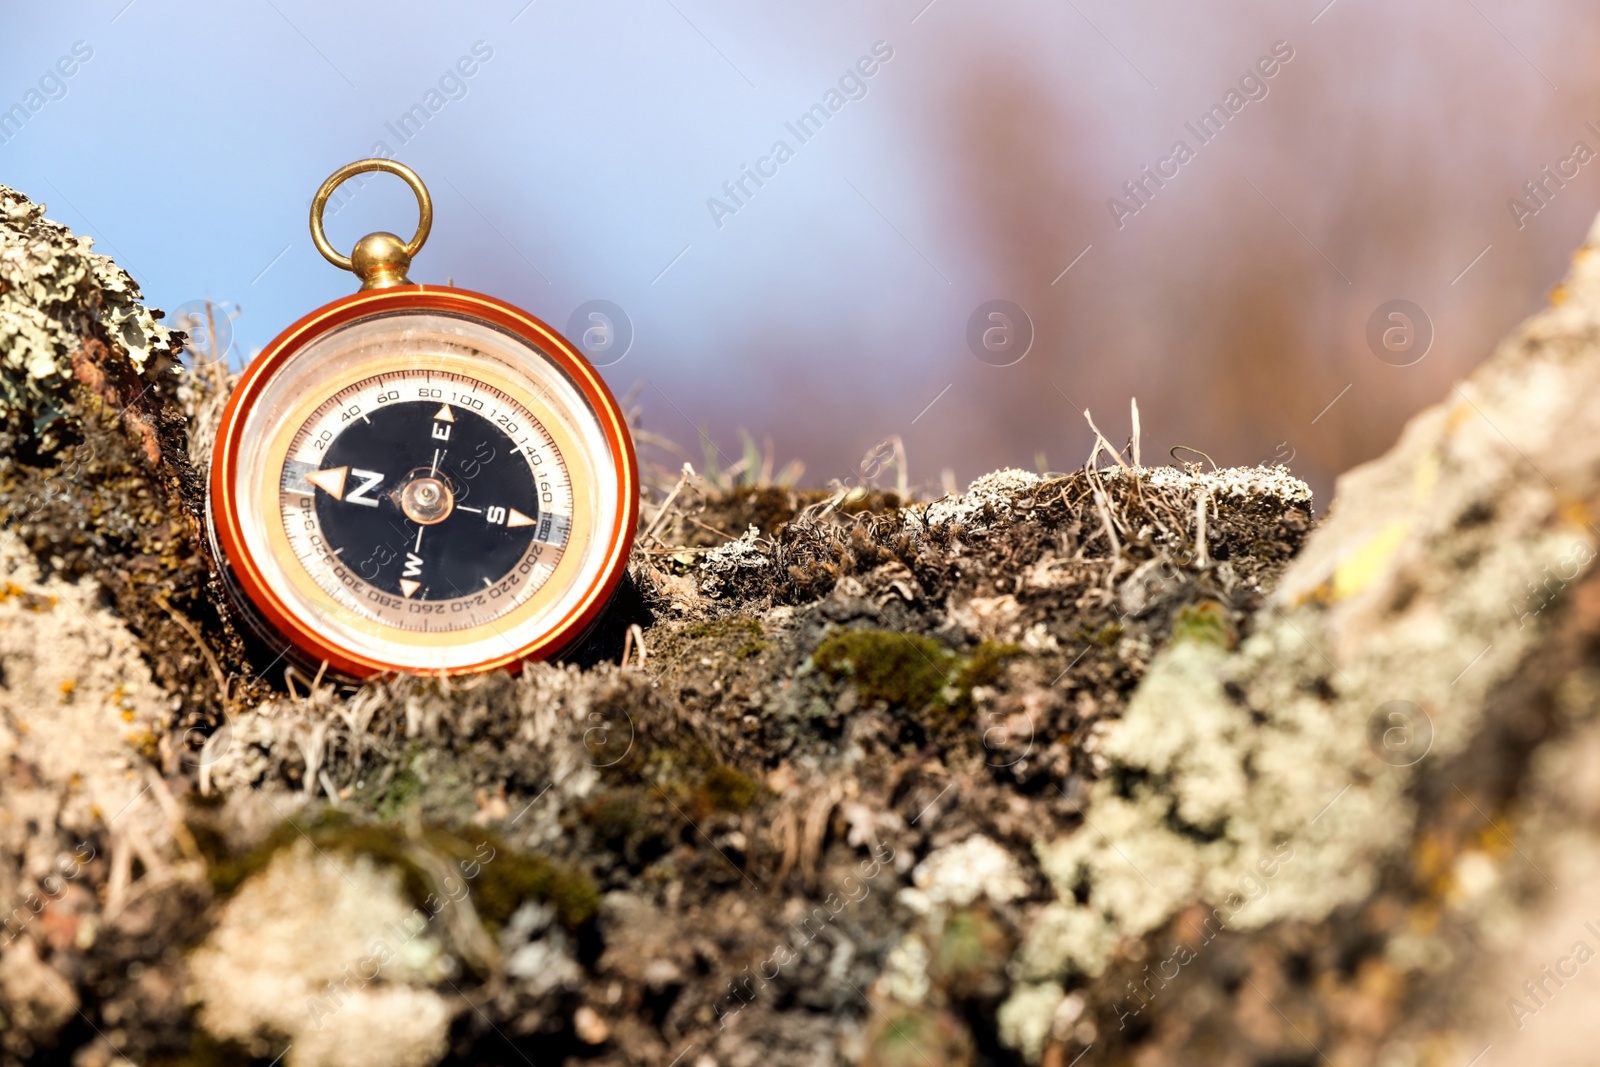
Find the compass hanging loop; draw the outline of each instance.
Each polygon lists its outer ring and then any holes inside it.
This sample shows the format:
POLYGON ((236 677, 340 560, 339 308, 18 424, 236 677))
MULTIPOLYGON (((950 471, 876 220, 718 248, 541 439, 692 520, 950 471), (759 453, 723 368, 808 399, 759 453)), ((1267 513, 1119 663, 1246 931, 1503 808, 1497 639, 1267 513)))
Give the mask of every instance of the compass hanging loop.
POLYGON ((361 279, 363 290, 385 288, 410 283, 406 272, 430 233, 433 217, 431 197, 420 177, 404 164, 386 158, 368 158, 344 165, 327 178, 314 196, 310 211, 311 234, 316 248, 329 261, 339 268, 351 271, 361 279), (403 241, 394 234, 382 231, 366 235, 357 242, 349 257, 339 253, 327 239, 323 225, 323 214, 327 201, 338 186, 357 174, 381 170, 399 176, 409 185, 418 200, 419 218, 417 229, 409 241, 403 241))

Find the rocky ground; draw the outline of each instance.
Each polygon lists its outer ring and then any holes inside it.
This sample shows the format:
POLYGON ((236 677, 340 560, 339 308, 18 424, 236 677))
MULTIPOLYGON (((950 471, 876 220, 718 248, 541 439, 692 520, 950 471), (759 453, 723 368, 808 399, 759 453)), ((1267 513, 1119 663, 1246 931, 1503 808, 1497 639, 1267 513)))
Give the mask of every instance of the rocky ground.
POLYGON ((915 502, 875 489, 714 488, 688 474, 651 492, 628 584, 597 634, 567 662, 463 680, 377 679, 354 689, 254 668, 203 547, 201 474, 225 379, 189 371, 127 276, 13 190, 0 189, 0 915, 0 1062, 69 1064, 640 1064, 715 1067, 843 1062, 895 1067, 979 1064, 1464 1064, 1487 1043, 1503 1053, 1556 998, 1520 988, 1566 957, 1600 865, 1594 711, 1600 590, 1591 577, 1600 491, 1600 440, 1584 417, 1600 399, 1600 258, 1586 248, 1552 303, 1377 462, 1350 473, 1320 526, 1306 487, 1281 468, 1144 467, 1135 442, 1063 475, 995 472, 958 496, 915 502), (1507 955, 1547 926, 1558 950, 1530 962, 1507 955))

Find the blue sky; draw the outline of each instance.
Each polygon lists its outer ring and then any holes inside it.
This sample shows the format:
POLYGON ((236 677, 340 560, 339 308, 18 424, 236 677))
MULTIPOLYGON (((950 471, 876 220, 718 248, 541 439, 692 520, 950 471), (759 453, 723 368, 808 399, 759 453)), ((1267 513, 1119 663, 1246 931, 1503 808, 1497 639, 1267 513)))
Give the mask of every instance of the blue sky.
MULTIPOLYGON (((909 16, 888 5, 754 16, 666 3, 628 3, 318 4, 295 0, 218 4, 116 0, 106 3, 35 5, 13 16, 0 51, 0 96, 9 106, 77 45, 93 54, 0 151, 0 179, 50 204, 50 215, 87 233, 134 274, 151 300, 167 309, 205 296, 243 309, 234 323, 236 353, 252 354, 298 315, 351 289, 351 278, 322 261, 308 239, 305 207, 327 172, 384 144, 428 182, 437 207, 433 235, 413 270, 414 279, 454 282, 510 299, 561 327, 575 306, 596 297, 620 303, 635 321, 636 347, 611 373, 619 392, 644 379, 691 399, 717 377, 734 337, 750 331, 748 311, 782 289, 795 307, 857 304, 843 259, 858 277, 884 271, 927 293, 948 286, 883 226, 862 240, 865 204, 839 206, 841 165, 882 196, 908 161, 892 157, 892 98, 906 87, 892 61, 867 82, 868 92, 719 228, 706 202, 786 134, 783 123, 813 104, 878 40, 904 37, 909 16), (398 121, 416 104, 439 108, 406 144, 395 135, 398 121)), ((375 228, 409 233, 416 213, 402 184, 382 178, 358 190, 327 225, 340 248, 375 228)))

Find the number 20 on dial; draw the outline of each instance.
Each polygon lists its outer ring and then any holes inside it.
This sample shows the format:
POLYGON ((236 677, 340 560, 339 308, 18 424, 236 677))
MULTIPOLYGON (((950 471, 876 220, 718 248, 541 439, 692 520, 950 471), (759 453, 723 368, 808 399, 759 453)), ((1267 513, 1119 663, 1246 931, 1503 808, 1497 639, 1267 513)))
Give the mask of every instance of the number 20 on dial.
POLYGON ((515 666, 568 648, 595 620, 623 577, 638 517, 638 471, 625 417, 599 375, 568 341, 534 316, 495 298, 461 289, 411 284, 405 273, 432 226, 427 189, 409 167, 374 158, 346 165, 329 178, 312 202, 312 235, 321 254, 362 278, 362 291, 320 307, 280 334, 247 369, 225 408, 212 460, 207 518, 230 598, 257 637, 297 666, 359 678, 385 671, 461 673, 515 666), (351 175, 375 169, 397 174, 410 184, 421 206, 418 230, 408 243, 389 233, 368 234, 347 258, 330 247, 322 228, 322 209, 334 189, 351 175))

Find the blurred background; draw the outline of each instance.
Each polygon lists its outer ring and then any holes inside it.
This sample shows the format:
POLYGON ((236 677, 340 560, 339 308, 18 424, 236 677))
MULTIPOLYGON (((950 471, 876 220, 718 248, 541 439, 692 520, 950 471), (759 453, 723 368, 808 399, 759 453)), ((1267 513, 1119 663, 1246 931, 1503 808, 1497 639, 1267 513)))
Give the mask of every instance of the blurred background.
MULTIPOLYGON (((228 314, 230 358, 242 364, 301 314, 355 287, 311 247, 305 213, 316 186, 339 164, 378 153, 416 167, 436 198, 434 233, 411 274, 505 297, 563 329, 577 316, 613 389, 641 409, 641 426, 727 467, 745 453, 741 430, 777 463, 804 461, 803 485, 858 478, 863 456, 898 436, 912 483, 933 490, 1001 466, 1072 468, 1092 446, 1084 407, 1117 445, 1128 439, 1130 397, 1138 397, 1147 464, 1186 444, 1227 465, 1286 460, 1327 505, 1335 474, 1384 450, 1409 416, 1443 396, 1517 322, 1540 306, 1600 205, 1599 8, 1572 0, 1535 5, 1504 0, 1215 0, 1191 6, 1140 0, 883 0, 749 5, 717 0, 484 0, 468 5, 250 0, 230 6, 178 0, 76 0, 10 8, 0 45, 0 176, 115 257, 167 313, 211 299, 228 314)), ((416 209, 397 178, 348 184, 330 207, 329 236, 343 249, 371 229, 410 234, 416 209)))

